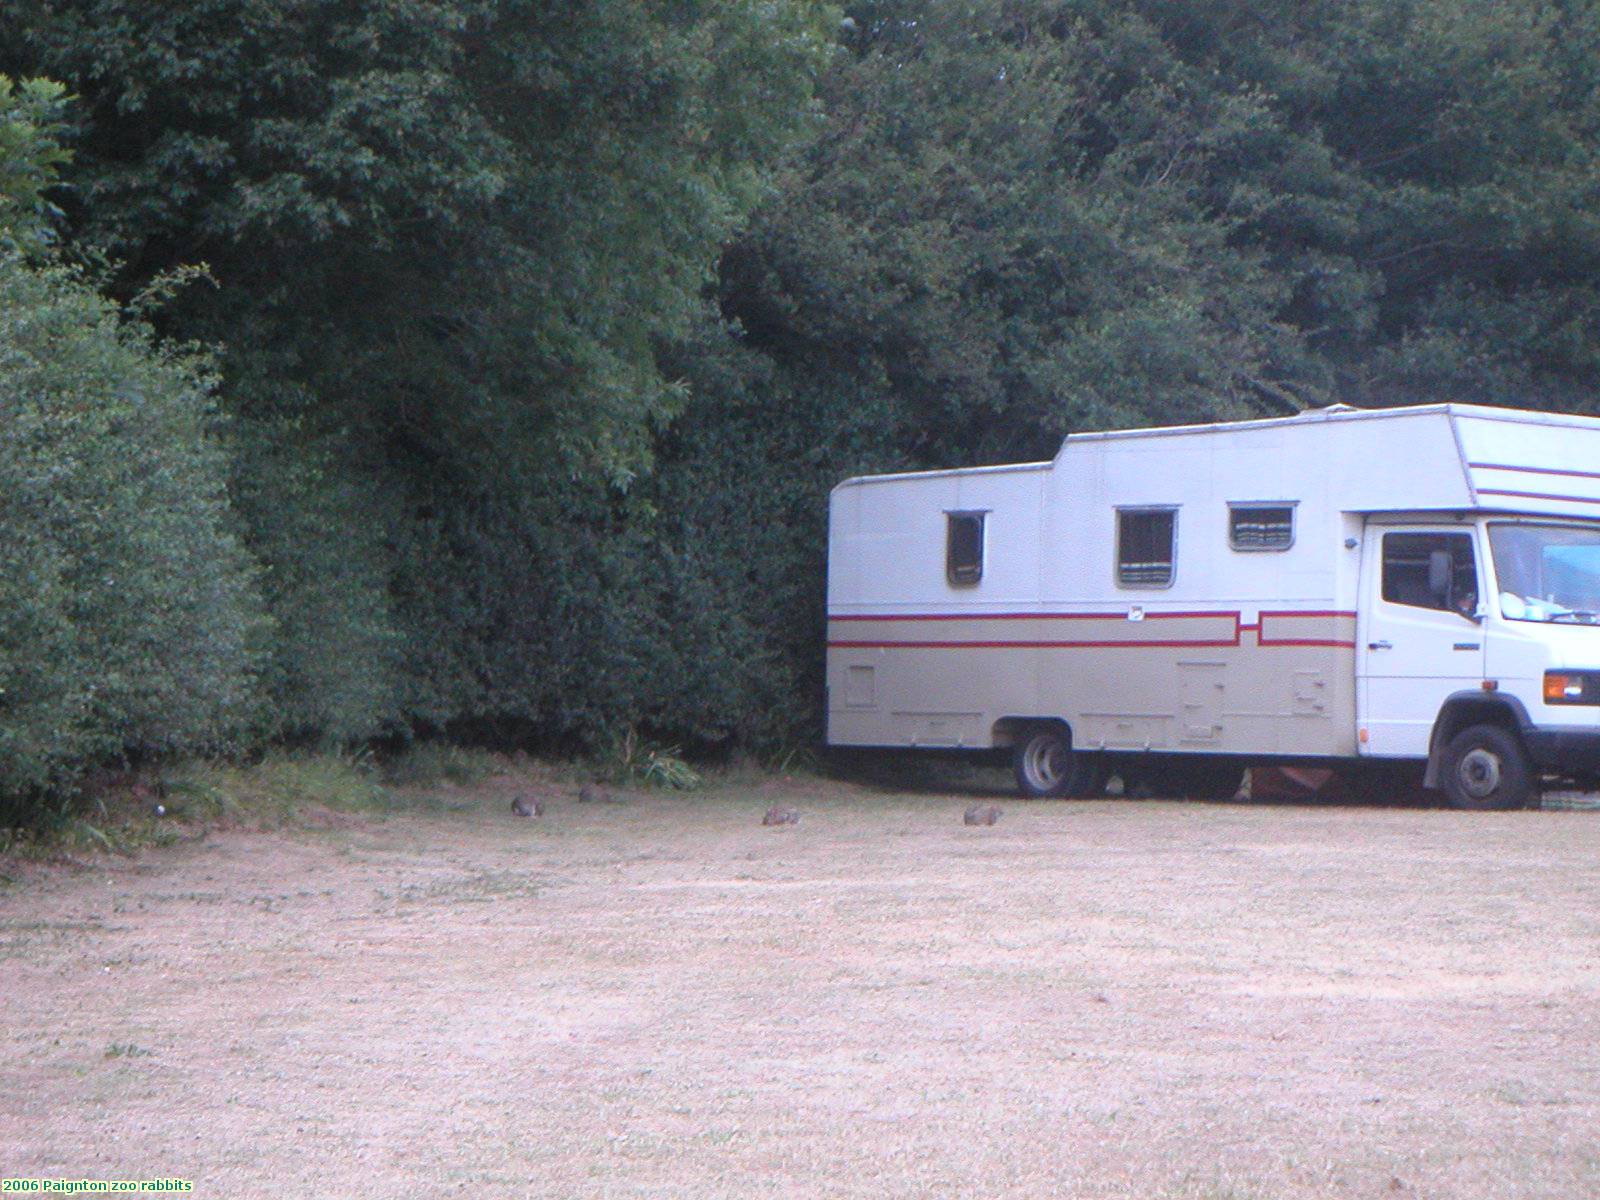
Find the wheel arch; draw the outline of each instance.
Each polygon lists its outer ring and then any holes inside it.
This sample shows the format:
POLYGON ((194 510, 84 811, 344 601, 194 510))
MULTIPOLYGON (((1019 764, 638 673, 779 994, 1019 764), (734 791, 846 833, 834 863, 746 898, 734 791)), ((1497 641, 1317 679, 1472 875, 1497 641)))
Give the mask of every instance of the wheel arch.
POLYGON ((1059 731, 1065 735, 1070 745, 1073 739, 1071 726, 1065 719, 1058 717, 1043 717, 1005 716, 994 722, 991 733, 991 744, 996 747, 1014 747, 1025 737, 1037 730, 1048 729, 1059 731))
POLYGON ((1521 740, 1523 731, 1532 726, 1525 706, 1514 696, 1478 690, 1457 692, 1448 697, 1441 707, 1430 738, 1429 751, 1423 784, 1427 788, 1437 788, 1445 750, 1456 735, 1472 725, 1485 724, 1501 726, 1521 740))

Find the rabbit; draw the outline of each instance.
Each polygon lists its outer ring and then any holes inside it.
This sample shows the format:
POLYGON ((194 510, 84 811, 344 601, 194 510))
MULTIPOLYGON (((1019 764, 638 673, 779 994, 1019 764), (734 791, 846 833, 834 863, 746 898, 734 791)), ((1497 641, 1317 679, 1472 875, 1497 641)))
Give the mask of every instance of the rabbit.
POLYGON ((521 817, 540 817, 544 815, 544 806, 541 800, 524 796, 518 796, 511 802, 511 812, 515 815, 521 817))

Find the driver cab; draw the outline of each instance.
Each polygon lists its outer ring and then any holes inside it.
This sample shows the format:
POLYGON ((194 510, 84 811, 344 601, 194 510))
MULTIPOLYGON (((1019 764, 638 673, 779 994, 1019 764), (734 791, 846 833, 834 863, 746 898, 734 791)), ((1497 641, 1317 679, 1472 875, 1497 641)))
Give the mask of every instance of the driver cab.
POLYGON ((1450 523, 1379 518, 1369 524, 1364 548, 1358 634, 1358 741, 1362 754, 1384 757, 1429 756, 1435 725, 1450 698, 1491 692, 1518 711, 1523 726, 1590 725, 1598 714, 1571 707, 1590 702, 1589 678, 1595 678, 1595 702, 1600 703, 1600 599, 1600 522, 1487 516, 1450 523), (1553 679, 1566 691, 1552 696, 1553 679))
POLYGON ((1358 612, 1358 746, 1362 754, 1383 757, 1427 757, 1439 711, 1453 693, 1482 687, 1485 657, 1484 619, 1485 567, 1475 524, 1415 523, 1369 526, 1363 563, 1362 603, 1358 612))

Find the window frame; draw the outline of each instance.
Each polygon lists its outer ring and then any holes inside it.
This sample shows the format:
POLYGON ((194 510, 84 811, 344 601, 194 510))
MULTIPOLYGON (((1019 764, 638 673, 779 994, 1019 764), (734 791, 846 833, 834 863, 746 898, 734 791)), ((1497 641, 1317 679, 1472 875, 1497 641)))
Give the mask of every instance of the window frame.
MULTIPOLYGON (((1479 540, 1473 528, 1414 528, 1403 527, 1383 529, 1378 550, 1378 598, 1382 604, 1425 612, 1433 612, 1472 619, 1446 601, 1443 605, 1425 604, 1390 597, 1389 552, 1390 537, 1428 537, 1465 540, 1472 557, 1473 588, 1477 605, 1481 611, 1485 597, 1484 559, 1479 540)), ((1453 562, 1451 571, 1457 570, 1453 562)))
POLYGON ((1115 511, 1113 549, 1113 578, 1116 588, 1130 590, 1170 590, 1176 584, 1179 536, 1179 504, 1145 504, 1140 505, 1116 506, 1115 511), (1169 513, 1171 518, 1167 579, 1161 582, 1128 581, 1123 578, 1123 520, 1129 516, 1148 516, 1169 513))
POLYGON ((981 583, 987 566, 987 517, 992 510, 954 509, 945 511, 946 521, 946 579, 949 586, 959 588, 977 587, 981 583), (956 523, 963 520, 975 520, 977 524, 977 559, 970 577, 961 574, 954 560, 956 523))
POLYGON ((1297 536, 1297 500, 1246 500, 1242 501, 1228 501, 1228 542, 1231 550, 1238 553, 1282 553, 1294 548, 1297 536), (1279 509, 1288 511, 1289 536, 1287 542, 1281 545, 1241 545, 1235 540, 1234 513, 1244 510, 1263 510, 1279 509))

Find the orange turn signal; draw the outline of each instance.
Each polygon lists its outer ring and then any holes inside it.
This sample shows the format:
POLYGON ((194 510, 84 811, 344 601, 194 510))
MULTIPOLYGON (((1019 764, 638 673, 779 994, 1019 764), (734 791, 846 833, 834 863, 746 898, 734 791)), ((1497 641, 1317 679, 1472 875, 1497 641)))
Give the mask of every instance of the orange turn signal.
POLYGON ((1546 703, 1564 703, 1580 699, 1584 689, 1582 676, 1549 672, 1544 675, 1543 694, 1546 703))

